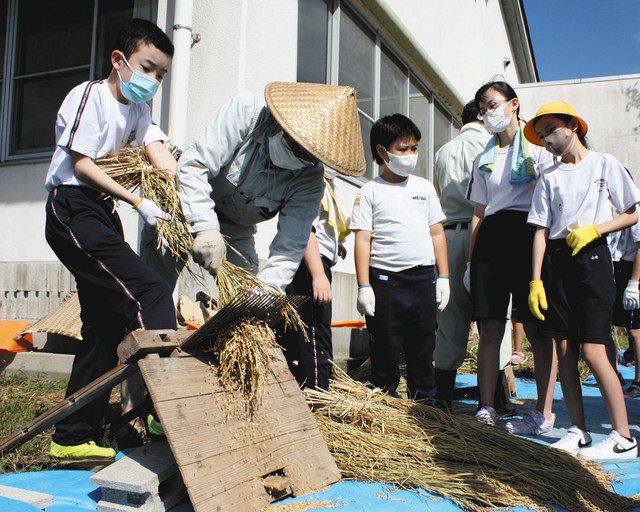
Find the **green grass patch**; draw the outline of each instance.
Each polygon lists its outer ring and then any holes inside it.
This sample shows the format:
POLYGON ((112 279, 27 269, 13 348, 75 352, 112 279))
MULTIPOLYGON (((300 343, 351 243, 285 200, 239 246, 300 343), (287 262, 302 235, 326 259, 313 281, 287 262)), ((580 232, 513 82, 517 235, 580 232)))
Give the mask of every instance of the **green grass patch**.
MULTIPOLYGON (((0 438, 5 438, 21 427, 32 421, 36 417, 63 400, 67 382, 63 380, 55 381, 19 375, 0 376, 0 438)), ((48 455, 51 429, 39 435, 7 455, 0 458, 0 473, 44 470, 52 468, 55 464, 48 455)))

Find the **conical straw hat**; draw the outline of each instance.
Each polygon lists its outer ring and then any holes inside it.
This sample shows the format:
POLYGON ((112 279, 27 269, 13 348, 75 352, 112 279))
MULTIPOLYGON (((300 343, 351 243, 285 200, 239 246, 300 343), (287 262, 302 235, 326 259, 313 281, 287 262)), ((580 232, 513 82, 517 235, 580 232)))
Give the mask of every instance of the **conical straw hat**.
POLYGON ((323 84, 286 82, 272 82, 265 88, 265 98, 271 113, 287 134, 322 162, 340 173, 350 176, 363 176, 366 165, 356 101, 356 90, 349 86, 332 86, 323 84))

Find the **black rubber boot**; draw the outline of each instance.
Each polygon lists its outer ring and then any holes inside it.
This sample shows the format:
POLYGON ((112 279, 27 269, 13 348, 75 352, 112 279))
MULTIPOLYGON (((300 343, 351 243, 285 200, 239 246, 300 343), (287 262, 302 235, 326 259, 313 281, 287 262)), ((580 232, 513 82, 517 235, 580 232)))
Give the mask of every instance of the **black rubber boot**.
POLYGON ((452 401, 454 397, 454 392, 456 376, 456 370, 443 370, 435 368, 435 379, 437 391, 436 392, 436 401, 438 405, 450 411, 452 406, 452 401))

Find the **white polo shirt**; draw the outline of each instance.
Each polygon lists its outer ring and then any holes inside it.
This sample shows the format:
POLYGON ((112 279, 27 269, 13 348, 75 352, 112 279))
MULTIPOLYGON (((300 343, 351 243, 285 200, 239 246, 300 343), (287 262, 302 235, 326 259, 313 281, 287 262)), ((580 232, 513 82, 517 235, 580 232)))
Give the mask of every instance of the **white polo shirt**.
POLYGON ((616 158, 608 154, 591 151, 577 164, 566 164, 559 161, 543 172, 536 186, 528 219, 529 224, 549 228, 549 240, 565 238, 571 229, 606 222, 613 218, 612 206, 619 212, 625 212, 640 201, 640 194, 626 170, 616 158))
MULTIPOLYGON (((608 236, 608 243, 612 257, 612 261, 619 261, 621 260, 633 262, 636 254, 637 242, 640 242, 640 219, 637 223, 630 227, 623 230, 611 233, 608 236)), ((640 214, 639 208, 636 206, 636 211, 640 214)))
MULTIPOLYGON (((495 163, 491 172, 479 170, 479 159, 484 152, 479 155, 474 162, 472 174, 467 195, 468 199, 475 203, 486 206, 485 217, 503 210, 512 210, 528 212, 531 205, 531 201, 537 180, 533 180, 522 183, 514 184, 510 183, 512 160, 514 152, 512 147, 498 149, 495 163)), ((542 147, 531 145, 535 168, 538 173, 553 163, 553 156, 542 147)), ((493 149, 489 148, 484 151, 493 149)))
POLYGON ((351 216, 350 229, 370 231, 372 235, 370 266, 381 269, 396 272, 419 266, 435 265, 435 258, 432 240, 429 227, 446 219, 432 183, 423 178, 411 175, 401 183, 391 183, 378 176, 363 186, 356 196, 351 216))
POLYGON ((158 126, 154 124, 151 118, 149 106, 145 103, 122 104, 113 96, 105 80, 85 82, 73 88, 66 96, 58 112, 55 127, 56 147, 44 184, 49 191, 59 185, 88 186, 75 176, 71 151, 87 156, 93 160, 103 157, 135 141, 140 146, 159 141, 165 142, 167 137, 158 126))

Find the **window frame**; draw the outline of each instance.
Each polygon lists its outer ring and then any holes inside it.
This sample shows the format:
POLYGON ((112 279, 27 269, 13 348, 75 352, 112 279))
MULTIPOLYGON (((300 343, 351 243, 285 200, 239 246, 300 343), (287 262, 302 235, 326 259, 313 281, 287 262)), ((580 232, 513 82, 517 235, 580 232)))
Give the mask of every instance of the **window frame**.
MULTIPOLYGON (((53 155, 55 148, 44 151, 28 151, 11 154, 11 145, 12 131, 14 127, 13 102, 15 94, 16 64, 18 47, 17 42, 19 19, 19 6, 20 0, 7 0, 7 8, 4 63, 0 102, 0 166, 25 162, 39 162, 49 160, 53 155)), ((87 69, 88 73, 87 80, 96 80, 97 52, 98 39, 97 34, 101 3, 108 0, 88 0, 93 2, 90 61, 88 65, 84 65, 55 69, 50 71, 33 73, 26 75, 17 75, 18 79, 42 76, 54 76, 59 73, 69 72, 74 70, 87 69)))
MULTIPOLYGON (((410 116, 410 90, 412 81, 428 101, 428 115, 426 120, 428 129, 426 144, 429 155, 428 162, 427 179, 433 180, 434 148, 434 112, 436 100, 441 108, 449 117, 449 130, 448 137, 451 138, 453 124, 457 122, 456 117, 423 81, 419 79, 406 60, 402 58, 382 36, 379 30, 360 14, 356 8, 347 0, 328 0, 327 37, 326 83, 330 85, 339 85, 339 53, 341 22, 341 18, 343 10, 347 12, 374 37, 375 49, 374 56, 373 117, 358 108, 358 113, 373 122, 380 117, 380 76, 382 52, 386 52, 406 70, 403 95, 403 114, 410 116)), ((365 176, 359 178, 343 176, 341 178, 360 187, 370 179, 365 176)), ((368 151, 367 141, 363 141, 365 145, 365 151, 368 151)), ((373 171, 375 176, 375 163, 373 171)))

